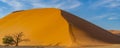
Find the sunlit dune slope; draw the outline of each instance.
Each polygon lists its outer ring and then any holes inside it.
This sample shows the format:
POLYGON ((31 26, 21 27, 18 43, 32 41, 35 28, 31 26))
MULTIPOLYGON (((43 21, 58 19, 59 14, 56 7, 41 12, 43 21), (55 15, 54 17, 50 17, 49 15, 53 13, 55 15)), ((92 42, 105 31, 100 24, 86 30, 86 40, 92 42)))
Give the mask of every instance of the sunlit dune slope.
POLYGON ((0 42, 2 45, 2 38, 6 35, 14 34, 19 32, 23 32, 25 36, 23 37, 28 39, 31 41, 27 42, 23 42, 19 44, 22 45, 38 46, 40 45, 49 46, 47 45, 54 46, 56 45, 61 46, 77 46, 94 45, 99 45, 112 44, 116 44, 120 43, 120 37, 116 35, 112 34, 109 32, 99 27, 84 20, 76 16, 66 12, 59 9, 51 8, 44 8, 40 9, 34 9, 16 12, 14 12, 8 15, 0 20, 0 42))

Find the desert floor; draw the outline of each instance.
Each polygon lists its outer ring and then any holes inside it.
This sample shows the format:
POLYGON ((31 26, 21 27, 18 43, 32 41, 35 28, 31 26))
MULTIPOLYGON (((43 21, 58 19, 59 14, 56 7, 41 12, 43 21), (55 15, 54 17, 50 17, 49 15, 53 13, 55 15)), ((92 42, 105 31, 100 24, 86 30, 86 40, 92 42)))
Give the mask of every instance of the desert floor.
POLYGON ((85 48, 120 48, 120 45, 109 45, 107 46, 98 46, 86 47, 82 47, 85 48))
POLYGON ((81 47, 57 47, 59 46, 49 47, 50 46, 46 47, 34 46, 24 46, 14 47, 4 46, 0 46, 0 48, 120 48, 120 45, 110 45, 106 46, 93 46, 81 47))

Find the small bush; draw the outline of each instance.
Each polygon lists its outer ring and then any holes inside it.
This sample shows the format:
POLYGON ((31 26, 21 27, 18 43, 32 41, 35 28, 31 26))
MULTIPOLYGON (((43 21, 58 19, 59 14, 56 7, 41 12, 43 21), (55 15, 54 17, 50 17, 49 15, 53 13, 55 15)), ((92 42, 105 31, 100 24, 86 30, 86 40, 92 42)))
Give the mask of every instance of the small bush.
POLYGON ((5 44, 7 46, 13 45, 14 44, 14 40, 12 36, 5 36, 3 39, 3 44, 5 44))

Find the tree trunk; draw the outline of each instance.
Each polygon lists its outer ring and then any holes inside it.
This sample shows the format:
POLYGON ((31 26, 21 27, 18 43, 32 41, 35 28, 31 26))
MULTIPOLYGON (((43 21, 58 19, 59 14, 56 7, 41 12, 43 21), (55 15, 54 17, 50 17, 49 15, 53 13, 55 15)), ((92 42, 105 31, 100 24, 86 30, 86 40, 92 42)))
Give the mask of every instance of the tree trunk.
POLYGON ((15 46, 18 46, 18 43, 16 43, 15 46))

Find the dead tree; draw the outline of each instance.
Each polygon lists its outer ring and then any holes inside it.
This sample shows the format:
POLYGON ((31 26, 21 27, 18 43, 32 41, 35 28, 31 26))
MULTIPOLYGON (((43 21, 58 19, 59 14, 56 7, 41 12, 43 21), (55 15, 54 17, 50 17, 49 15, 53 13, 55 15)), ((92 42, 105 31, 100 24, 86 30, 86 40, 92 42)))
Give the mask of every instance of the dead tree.
POLYGON ((29 41, 29 39, 23 39, 23 35, 24 37, 23 32, 19 32, 21 33, 14 34, 13 37, 15 45, 15 46, 19 46, 19 43, 25 41, 29 41))

